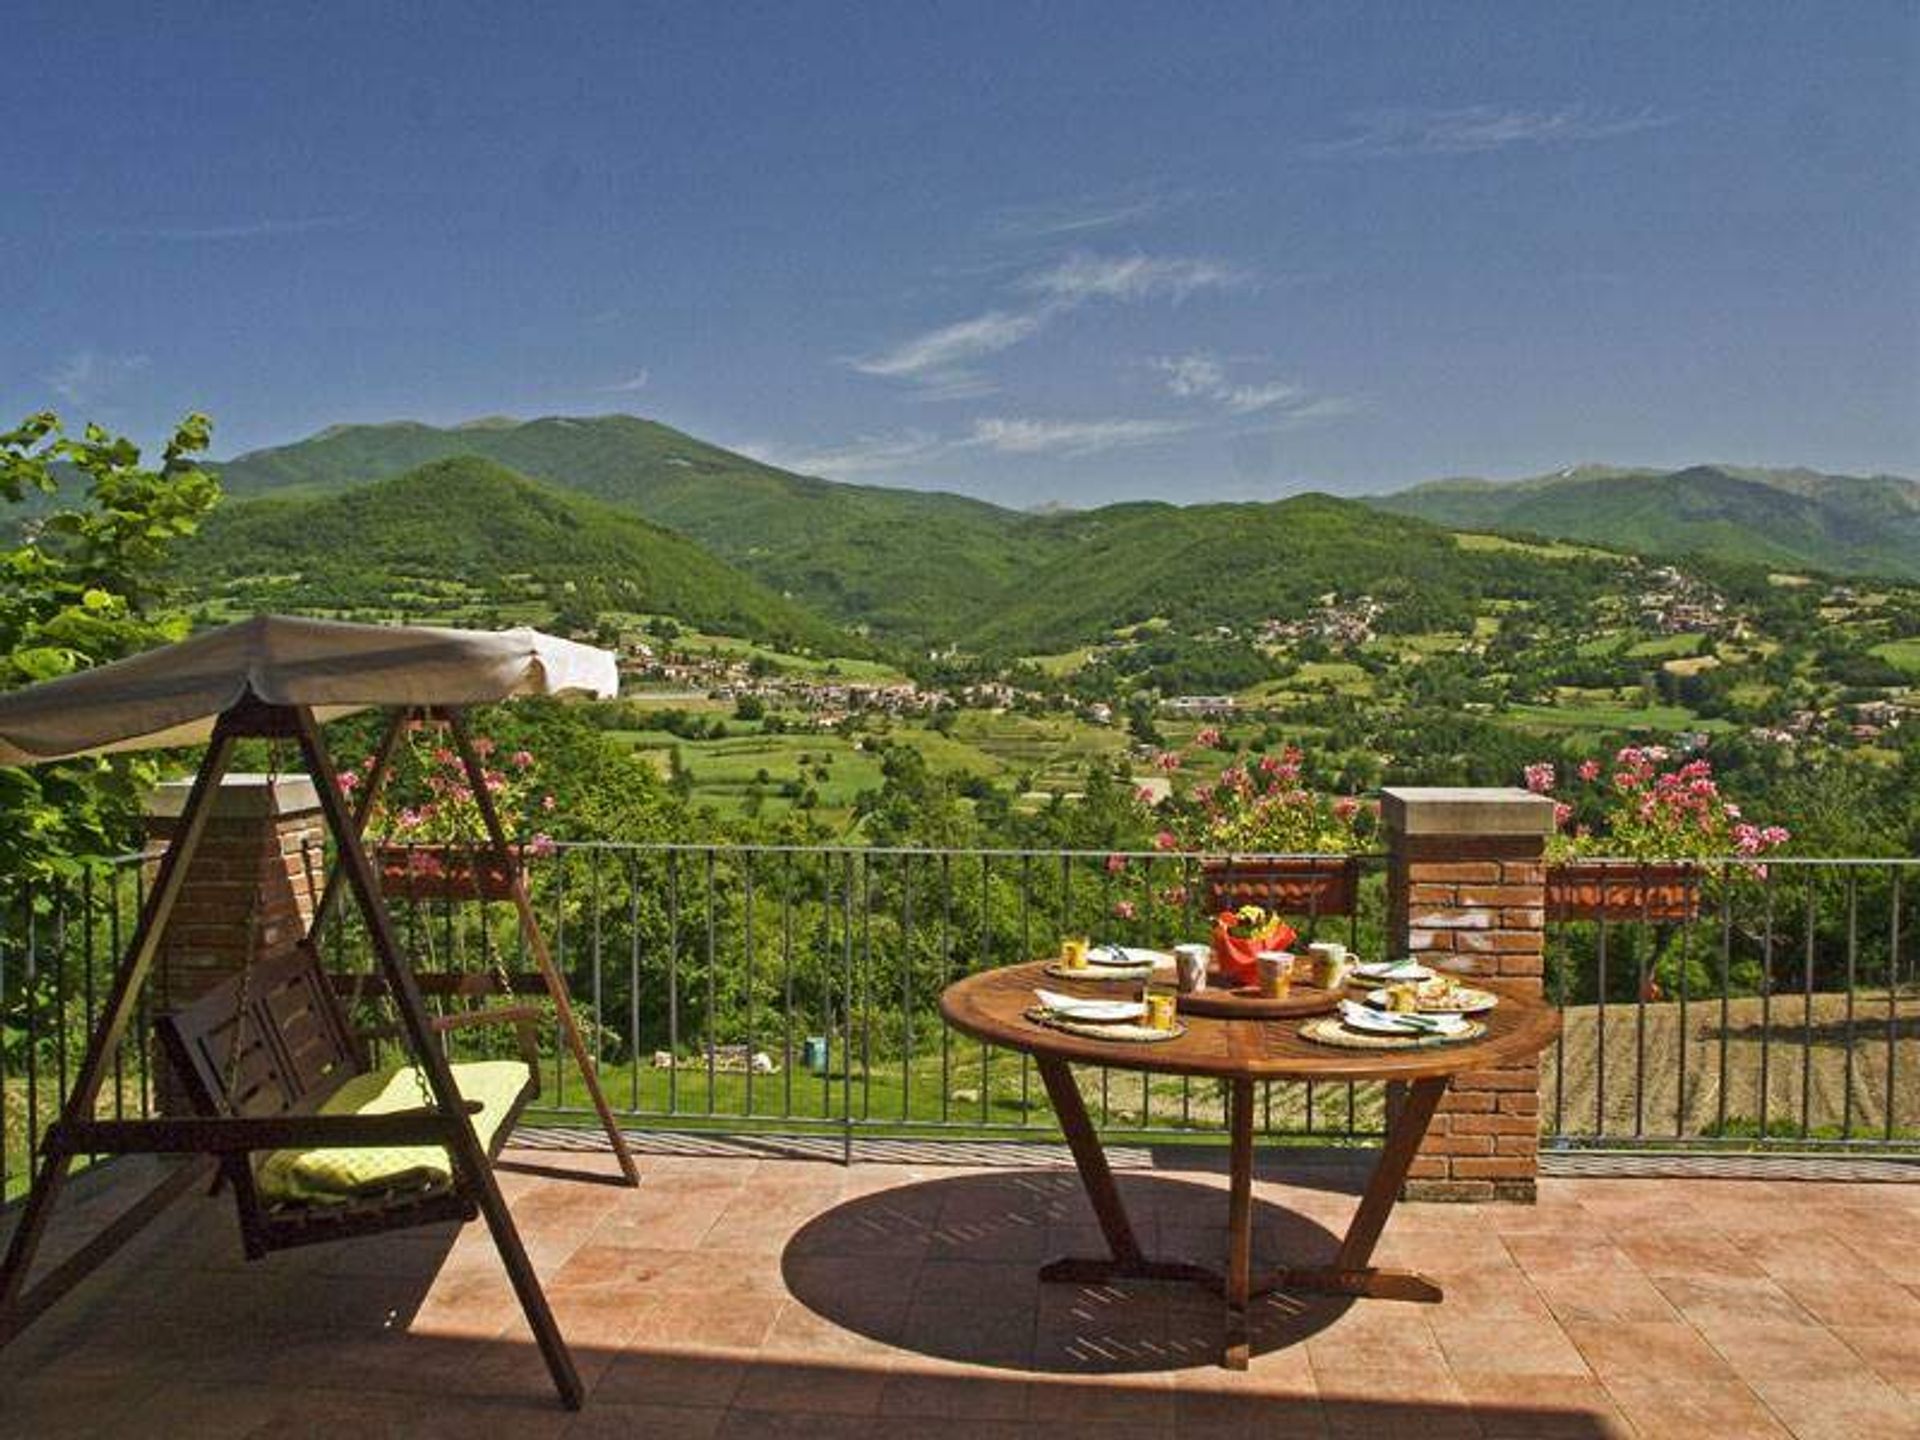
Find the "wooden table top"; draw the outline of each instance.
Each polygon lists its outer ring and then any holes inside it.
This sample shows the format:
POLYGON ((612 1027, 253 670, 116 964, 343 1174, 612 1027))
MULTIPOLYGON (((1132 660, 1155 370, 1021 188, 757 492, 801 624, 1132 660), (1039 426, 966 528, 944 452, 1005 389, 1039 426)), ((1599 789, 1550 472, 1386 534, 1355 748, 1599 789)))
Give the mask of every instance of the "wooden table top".
POLYGON ((1498 993, 1502 1001, 1492 1012, 1476 1017, 1488 1026, 1482 1039, 1458 1044, 1401 1050, 1342 1049, 1301 1038, 1302 1018, 1260 1020, 1181 1015, 1188 1032, 1176 1039, 1157 1043, 1125 1043, 1084 1038, 1032 1022, 1023 1013, 1035 1004, 1036 985, 1094 998, 1113 998, 1113 988, 1046 975, 1045 960, 982 972, 949 985, 940 998, 942 1016, 958 1031, 987 1043, 1036 1055, 1131 1071, 1264 1080, 1414 1080, 1494 1067, 1538 1053, 1550 1044, 1560 1027, 1556 1009, 1506 983, 1471 976, 1472 985, 1498 993))

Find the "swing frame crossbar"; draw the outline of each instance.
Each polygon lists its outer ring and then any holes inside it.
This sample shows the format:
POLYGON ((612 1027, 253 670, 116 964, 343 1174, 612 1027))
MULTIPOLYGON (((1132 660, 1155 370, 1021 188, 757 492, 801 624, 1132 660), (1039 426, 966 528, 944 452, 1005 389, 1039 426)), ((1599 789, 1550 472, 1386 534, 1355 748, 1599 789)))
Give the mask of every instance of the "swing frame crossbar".
MULTIPOLYGON (((520 867, 485 782, 484 768, 459 707, 391 707, 372 770, 350 810, 311 707, 265 703, 249 693, 219 716, 171 842, 162 854, 137 925, 122 957, 62 1113, 42 1141, 36 1176, 0 1267, 0 1346, 5 1346, 204 1176, 211 1162, 229 1170, 252 1152, 293 1147, 440 1144, 448 1149, 454 1181, 443 1205, 415 1203, 414 1223, 483 1217, 562 1401, 570 1409, 579 1409, 584 1392, 573 1360, 472 1123, 477 1104, 462 1099, 440 1040, 443 1031, 494 1020, 526 1024, 526 1013, 511 1006, 435 1019, 398 938, 362 837, 402 734, 413 723, 439 723, 448 729, 482 817, 485 845, 505 871, 524 944, 628 1186, 638 1184, 638 1168, 605 1098, 578 1024, 565 979, 545 943, 520 867), (322 817, 337 853, 301 945, 316 957, 321 934, 345 893, 353 895, 368 932, 380 994, 391 1000, 429 1103, 414 1111, 372 1116, 220 1115, 103 1121, 96 1104, 113 1058, 124 1041, 239 740, 292 741, 317 791, 322 817), (191 1156, 29 1288, 29 1275, 75 1155, 145 1153, 191 1156)), ((386 1227, 341 1226, 339 1237, 386 1227)))

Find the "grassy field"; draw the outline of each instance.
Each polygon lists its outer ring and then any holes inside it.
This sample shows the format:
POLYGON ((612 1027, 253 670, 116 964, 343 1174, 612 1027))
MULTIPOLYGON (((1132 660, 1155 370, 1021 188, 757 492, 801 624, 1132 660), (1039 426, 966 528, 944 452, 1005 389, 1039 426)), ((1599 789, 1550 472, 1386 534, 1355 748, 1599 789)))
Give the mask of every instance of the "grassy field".
POLYGON ((1567 1010, 1558 1065, 1552 1051, 1543 1059, 1542 1106, 1549 1126, 1569 1134, 1632 1137, 1639 1126, 1647 1135, 1712 1134, 1723 1118, 1758 1126, 1763 1104, 1770 1128, 1799 1132, 1803 1114, 1812 1133, 1836 1137, 1849 1131, 1864 1138, 1883 1134, 1890 1117, 1896 1134, 1920 1138, 1920 997, 1907 996, 1890 1006, 1886 993, 1855 995, 1852 1047, 1847 1046, 1847 1001, 1842 994, 1815 994, 1810 1008, 1800 995, 1733 999, 1724 1018, 1717 1000, 1687 1005, 1684 1021, 1676 1003, 1567 1010), (1636 1056, 1645 1053, 1644 1081, 1636 1099, 1636 1056), (1722 1041, 1726 1046, 1725 1083, 1721 1066, 1722 1041), (1890 1048, 1894 1086, 1888 1090, 1890 1048))
POLYGON ((1610 552, 1566 542, 1554 541, 1528 542, 1497 535, 1484 533, 1455 532, 1453 539, 1460 549, 1475 552, 1514 552, 1552 559, 1573 559, 1591 557, 1605 558, 1610 552))
POLYGON ((1110 758, 1125 751, 1127 740, 1118 728, 1093 725, 1068 716, 1054 715, 1039 717, 1008 712, 967 711, 957 715, 950 738, 1001 765, 1006 773, 1032 773, 1037 790, 1062 791, 1078 788, 1089 760, 1110 758))
POLYGON ((1885 642, 1873 648, 1873 653, 1914 677, 1920 678, 1920 637, 1885 642))
POLYGON ((1505 713, 1509 721, 1524 728, 1553 731, 1673 731, 1695 729, 1716 733, 1730 728, 1725 720, 1704 720, 1685 707, 1666 705, 1636 705, 1620 701, 1578 700, 1569 699, 1550 705, 1514 705, 1505 713))
POLYGON ((891 683, 905 678, 896 668, 878 661, 849 657, 799 655, 763 646, 740 638, 683 629, 672 646, 694 653, 710 652, 747 660, 761 659, 780 672, 797 675, 820 676, 831 674, 851 681, 891 683))

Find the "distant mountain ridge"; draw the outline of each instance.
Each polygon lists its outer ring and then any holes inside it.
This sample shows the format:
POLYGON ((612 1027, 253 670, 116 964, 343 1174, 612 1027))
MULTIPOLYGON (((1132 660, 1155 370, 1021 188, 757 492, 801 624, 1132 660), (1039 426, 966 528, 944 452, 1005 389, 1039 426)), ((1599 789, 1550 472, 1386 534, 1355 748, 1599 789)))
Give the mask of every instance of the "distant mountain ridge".
POLYGON ((978 620, 1030 557, 1018 539, 1025 519, 1015 512, 955 494, 846 484, 793 474, 637 416, 613 415, 589 418, 558 417, 442 428, 409 421, 336 427, 294 444, 246 454, 216 466, 229 496, 324 495, 399 474, 431 461, 471 454, 521 474, 586 495, 685 534, 768 584, 828 616, 887 635, 956 635, 978 620))
POLYGON ((513 607, 535 592, 556 607, 669 613, 685 623, 826 654, 861 653, 862 642, 740 572, 687 538, 583 495, 566 493, 480 458, 463 456, 426 463, 397 476, 336 493, 224 503, 181 551, 176 568, 202 599, 220 599, 237 608, 420 609, 425 597, 472 592, 481 607, 513 607))
POLYGON ((1920 482, 1890 475, 1848 477, 1801 469, 1699 465, 1671 471, 1584 466, 1510 483, 1466 478, 1435 481, 1369 500, 1379 508, 1459 529, 1504 530, 1607 545, 1655 555, 1701 553, 1738 562, 1920 580, 1920 482))
MULTIPOLYGON (((1449 530, 1506 531, 1583 540, 1610 549, 1665 555, 1693 551, 1765 566, 1911 574, 1920 564, 1920 488, 1901 480, 1846 481, 1808 471, 1748 472, 1709 465, 1675 473, 1584 467, 1524 482, 1449 480, 1358 502, 1309 493, 1270 503, 1124 503, 1083 510, 1016 511, 954 494, 842 483, 794 474, 641 418, 621 416, 488 421, 448 429, 410 422, 335 428, 296 444, 242 456, 218 466, 234 502, 213 535, 253 533, 255 508, 326 502, 312 517, 342 516, 363 486, 459 460, 532 477, 545 505, 571 500, 590 508, 593 534, 620 518, 646 523, 649 535, 707 551, 820 625, 833 621, 893 644, 1034 653, 1071 648, 1136 622, 1162 617, 1181 627, 1240 626, 1306 606, 1330 589, 1391 599, 1399 611, 1460 618, 1476 595, 1540 593, 1570 583, 1566 565, 1511 546, 1494 552, 1458 546, 1449 530)), ((436 545, 427 503, 415 502, 411 534, 421 550, 436 545)), ((484 569, 487 560, 458 536, 479 523, 462 515, 446 547, 484 569)), ((440 503, 450 511, 495 503, 443 483, 440 503)), ((282 520, 276 533, 294 544, 297 521, 282 520)), ((514 491, 516 513, 531 503, 514 491)))

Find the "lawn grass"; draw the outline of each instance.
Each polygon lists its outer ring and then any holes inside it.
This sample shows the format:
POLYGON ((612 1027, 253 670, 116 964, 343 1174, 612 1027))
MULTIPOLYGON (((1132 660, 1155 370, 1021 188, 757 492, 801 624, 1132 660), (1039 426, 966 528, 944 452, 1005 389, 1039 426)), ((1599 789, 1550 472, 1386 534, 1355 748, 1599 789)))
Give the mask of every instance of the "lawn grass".
POLYGON ((1912 676, 1920 679, 1920 637, 1891 640, 1873 647, 1872 653, 1912 676))

